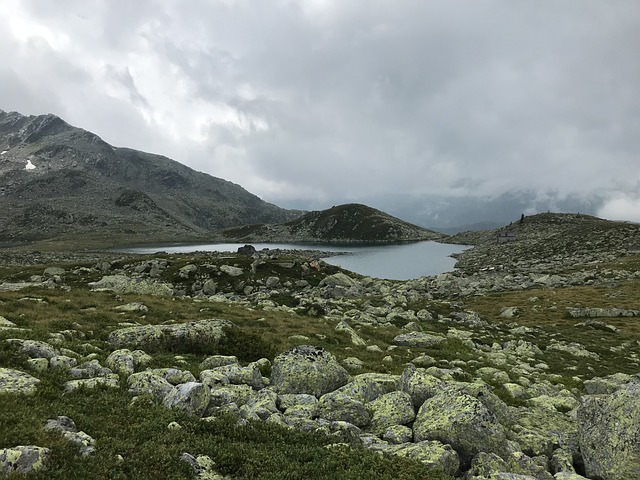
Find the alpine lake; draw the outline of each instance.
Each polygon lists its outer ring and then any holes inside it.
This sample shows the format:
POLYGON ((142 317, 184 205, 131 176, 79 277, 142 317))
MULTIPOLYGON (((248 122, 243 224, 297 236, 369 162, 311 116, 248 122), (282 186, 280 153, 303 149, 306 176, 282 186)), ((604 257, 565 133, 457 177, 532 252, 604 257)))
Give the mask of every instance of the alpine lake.
MULTIPOLYGON (((397 244, 345 244, 297 243, 251 243, 259 251, 264 249, 301 250, 315 250, 329 253, 321 259, 328 263, 362 275, 391 280, 406 280, 453 271, 457 260, 450 255, 461 252, 470 247, 462 245, 443 244, 432 241, 397 244)), ((181 245, 159 245, 122 249, 118 250, 129 253, 150 254, 160 251, 171 253, 186 253, 200 251, 235 252, 245 244, 240 243, 220 243, 218 244, 181 245)))

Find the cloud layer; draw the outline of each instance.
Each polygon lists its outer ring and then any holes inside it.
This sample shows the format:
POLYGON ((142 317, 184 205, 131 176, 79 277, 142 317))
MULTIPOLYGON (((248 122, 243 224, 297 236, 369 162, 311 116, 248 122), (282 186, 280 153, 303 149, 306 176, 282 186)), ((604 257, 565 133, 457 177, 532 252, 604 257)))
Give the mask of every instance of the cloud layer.
POLYGON ((0 108, 28 114, 55 113, 71 123, 97 133, 112 144, 164 154, 201 171, 236 182, 269 201, 280 204, 325 207, 334 204, 391 195, 494 198, 520 189, 556 199, 594 195, 607 201, 598 212, 609 217, 638 220, 640 189, 640 55, 640 4, 635 0, 568 0, 561 2, 490 0, 433 1, 233 0, 174 2, 159 0, 4 0, 0 5, 0 108))

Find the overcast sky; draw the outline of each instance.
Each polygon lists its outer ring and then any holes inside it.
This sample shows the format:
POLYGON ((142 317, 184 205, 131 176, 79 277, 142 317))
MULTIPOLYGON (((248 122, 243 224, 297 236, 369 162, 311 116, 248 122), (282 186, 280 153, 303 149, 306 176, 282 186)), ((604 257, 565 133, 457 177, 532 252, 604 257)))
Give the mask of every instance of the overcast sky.
POLYGON ((640 221, 640 0, 263 0, 1 0, 0 11, 0 109, 28 114, 55 113, 70 123, 96 133, 109 143, 162 154, 200 170, 239 184, 264 199, 280 205, 325 208, 335 204, 388 195, 496 196, 510 191, 527 190, 552 197, 601 195, 606 199, 598 211, 602 217, 640 221))

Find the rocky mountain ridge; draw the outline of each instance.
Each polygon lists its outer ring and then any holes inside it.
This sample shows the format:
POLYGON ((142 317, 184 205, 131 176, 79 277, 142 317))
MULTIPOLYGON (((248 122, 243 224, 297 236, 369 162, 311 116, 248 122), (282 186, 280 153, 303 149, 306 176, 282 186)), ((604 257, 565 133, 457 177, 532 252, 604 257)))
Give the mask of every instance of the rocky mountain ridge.
POLYGON ((60 235, 122 237, 155 240, 179 238, 184 239, 219 228, 258 222, 282 222, 299 216, 302 212, 285 210, 267 203, 235 184, 191 169, 179 163, 162 156, 109 145, 94 134, 68 124, 55 115, 24 116, 16 112, 0 111, 0 241, 13 241, 49 238, 60 235))

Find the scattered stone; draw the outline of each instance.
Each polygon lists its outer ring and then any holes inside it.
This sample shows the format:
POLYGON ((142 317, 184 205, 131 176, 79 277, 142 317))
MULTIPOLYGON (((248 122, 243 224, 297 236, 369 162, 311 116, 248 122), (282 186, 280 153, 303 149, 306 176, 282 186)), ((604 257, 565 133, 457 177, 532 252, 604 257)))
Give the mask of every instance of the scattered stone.
POLYGON ((88 389, 92 389, 100 387, 115 388, 119 388, 120 385, 118 376, 114 374, 115 375, 104 377, 99 377, 73 380, 65 382, 64 387, 64 393, 71 393, 81 388, 88 389))
POLYGON ((44 470, 46 466, 46 462, 50 455, 50 450, 47 448, 30 445, 28 446, 18 446, 10 448, 6 448, 0 449, 0 473, 7 474, 13 473, 24 474, 44 470))
POLYGON ((349 377, 348 373, 337 361, 333 355, 320 348, 306 345, 301 345, 279 355, 274 359, 271 375, 271 383, 275 391, 279 393, 305 393, 320 397, 325 394, 333 391, 346 384, 349 377))
POLYGON ((154 280, 142 278, 131 278, 126 275, 119 274, 115 275, 104 276, 100 281, 89 283, 90 288, 97 291, 112 291, 121 294, 129 294, 148 295, 164 297, 170 297, 173 293, 173 289, 171 285, 154 280))
POLYGON ((24 372, 8 368, 0 368, 0 393, 31 395, 35 393, 40 380, 24 372))
POLYGON ((632 383, 609 395, 588 395, 583 397, 583 402, 577 411, 577 417, 579 429, 579 442, 584 462, 587 477, 608 480, 618 480, 640 478, 640 384, 632 383))
POLYGON ((188 382, 172 388, 166 395, 163 401, 163 405, 168 408, 195 415, 199 417, 203 416, 209 404, 210 396, 209 388, 203 384, 198 382, 188 382))
POLYGON ((143 304, 144 303, 138 302, 132 302, 130 303, 114 307, 116 311, 129 312, 142 313, 144 314, 148 312, 148 307, 143 304))
POLYGON ((400 334, 393 339, 393 343, 397 345, 415 348, 428 348, 436 346, 440 344, 446 340, 446 338, 442 336, 430 334, 425 332, 408 332, 410 333, 400 334))
POLYGON ((74 421, 68 417, 64 416, 59 416, 54 419, 49 419, 44 427, 44 430, 57 431, 61 433, 66 440, 79 446, 81 455, 85 456, 89 455, 95 451, 95 440, 83 431, 78 431, 74 421))

